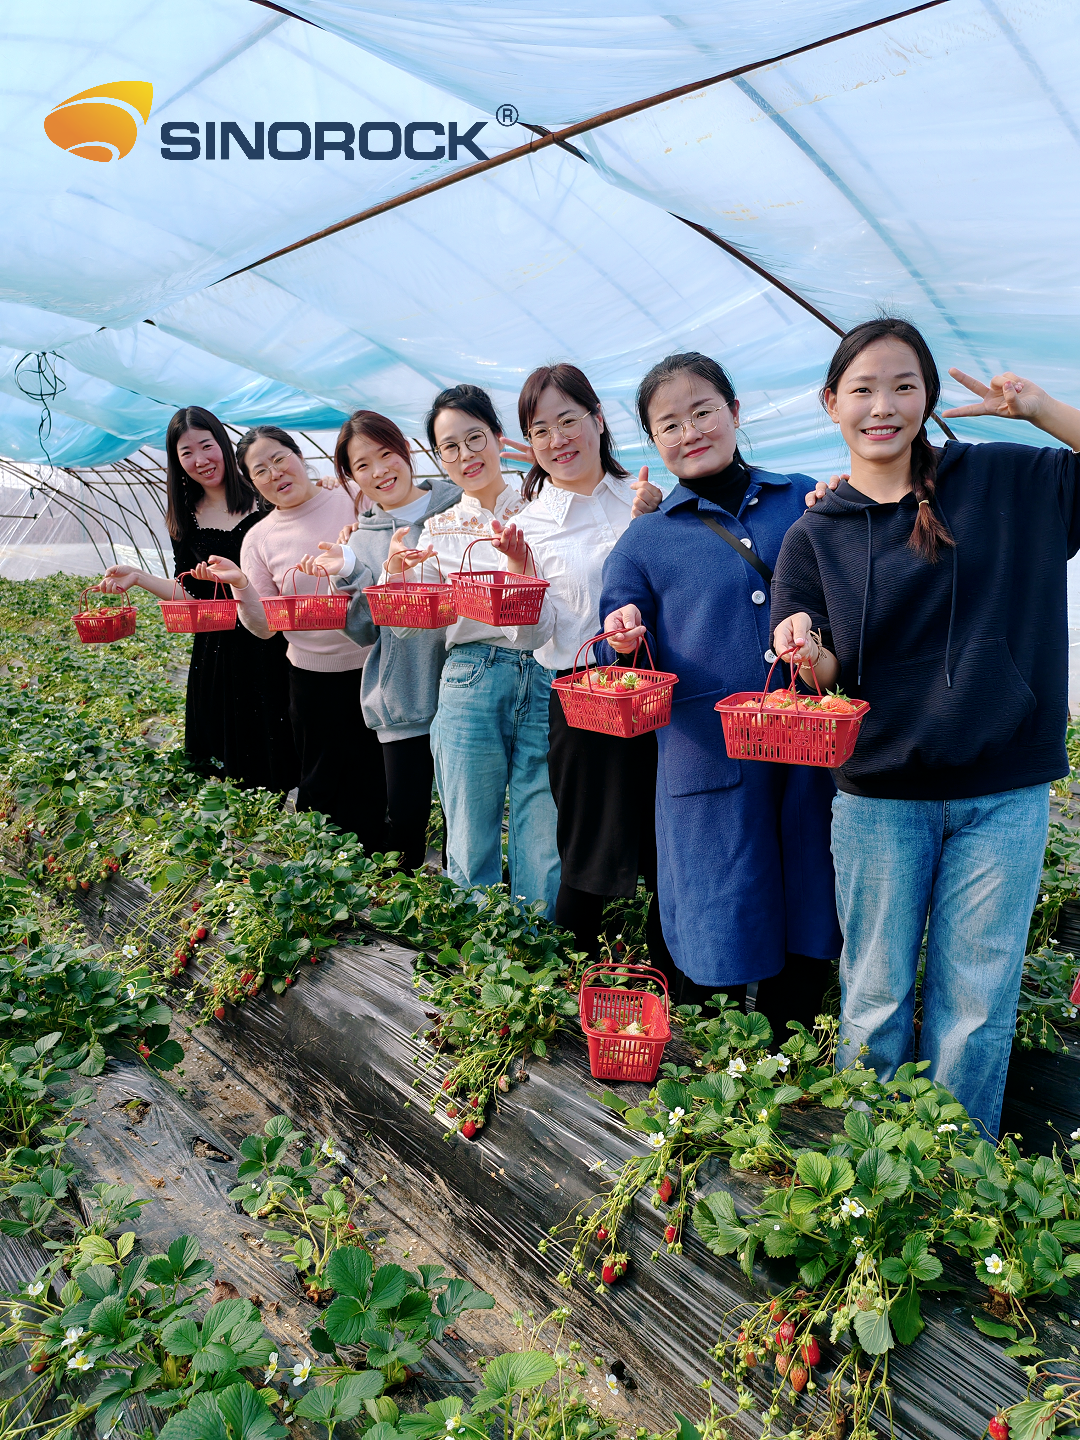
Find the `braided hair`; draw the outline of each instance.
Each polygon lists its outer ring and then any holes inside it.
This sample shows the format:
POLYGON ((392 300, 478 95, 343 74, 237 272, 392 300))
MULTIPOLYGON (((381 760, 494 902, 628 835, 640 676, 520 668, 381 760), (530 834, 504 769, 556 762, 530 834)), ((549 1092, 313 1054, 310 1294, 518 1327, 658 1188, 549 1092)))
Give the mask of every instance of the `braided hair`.
POLYGON ((940 376, 928 344, 918 329, 908 321, 897 317, 884 316, 858 325, 844 335, 831 361, 820 395, 823 404, 826 392, 838 393, 843 376, 861 352, 881 339, 891 339, 908 346, 915 354, 922 376, 926 393, 923 423, 911 446, 910 462, 913 491, 918 504, 915 522, 908 544, 915 553, 934 564, 939 559, 939 547, 953 547, 955 542, 934 506, 938 455, 927 436, 926 421, 934 411, 940 397, 940 376))

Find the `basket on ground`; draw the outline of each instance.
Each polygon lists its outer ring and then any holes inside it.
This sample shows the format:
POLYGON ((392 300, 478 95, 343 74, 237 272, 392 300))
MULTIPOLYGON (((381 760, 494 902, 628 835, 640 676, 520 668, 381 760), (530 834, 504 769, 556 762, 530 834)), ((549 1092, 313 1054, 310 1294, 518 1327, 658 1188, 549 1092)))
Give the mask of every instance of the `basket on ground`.
MULTIPOLYGON (((476 543, 491 543, 484 536, 467 544, 461 570, 450 574, 453 602, 458 616, 470 618, 497 627, 529 625, 537 624, 549 581, 537 578, 533 560, 534 576, 521 575, 504 570, 473 570, 470 551, 476 543), (463 569, 467 560, 470 568, 463 569)), ((533 558, 531 549, 526 545, 528 556, 526 564, 533 558)))
POLYGON ((668 988, 664 975, 652 967, 610 962, 592 965, 584 973, 579 994, 579 1013, 581 1025, 588 1042, 591 1072, 594 1078, 651 1082, 656 1076, 665 1045, 671 1036, 668 988), (633 983, 648 980, 662 987, 662 996, 647 990, 594 983, 604 975, 633 983))
POLYGON ((729 758, 832 768, 842 766, 853 754, 862 720, 871 707, 864 701, 822 694, 815 674, 816 696, 799 696, 794 689, 799 667, 793 667, 791 684, 785 689, 770 692, 768 687, 780 656, 771 666, 764 692, 737 692, 718 702, 714 708, 721 715, 726 746, 729 758))
POLYGON ((128 600, 126 595, 115 597, 121 600, 120 606, 107 605, 103 594, 99 606, 91 608, 88 596, 92 592, 100 593, 100 586, 90 586, 82 592, 79 611, 72 617, 81 642, 85 644, 110 643, 133 634, 136 628, 137 610, 128 600))
POLYGON ((219 581, 214 583, 214 598, 208 599, 177 598, 177 585, 193 571, 186 571, 177 576, 173 583, 173 595, 170 601, 159 601, 166 630, 172 633, 198 633, 214 631, 227 631, 235 628, 237 620, 237 600, 218 596, 219 581))
POLYGON ((399 580, 389 580, 383 584, 364 587, 363 592, 368 601, 373 623, 378 626, 393 626, 416 629, 438 629, 454 623, 459 618, 452 600, 451 585, 444 579, 438 557, 434 557, 439 573, 439 583, 423 583, 423 560, 420 564, 420 581, 405 580, 403 568, 399 580))
POLYGON ((578 670, 577 665, 583 651, 614 632, 605 632, 594 637, 579 648, 571 674, 556 678, 551 684, 559 696, 567 724, 572 727, 628 739, 670 724, 673 686, 679 681, 675 674, 656 671, 647 642, 646 649, 651 669, 636 669, 640 640, 631 666, 609 665, 578 670))
POLYGON ((274 631, 340 630, 345 626, 351 597, 344 594, 319 594, 319 587, 328 573, 320 568, 314 593, 300 593, 296 590, 298 566, 292 566, 282 577, 282 589, 292 576, 292 592, 264 598, 262 602, 269 629, 274 631))

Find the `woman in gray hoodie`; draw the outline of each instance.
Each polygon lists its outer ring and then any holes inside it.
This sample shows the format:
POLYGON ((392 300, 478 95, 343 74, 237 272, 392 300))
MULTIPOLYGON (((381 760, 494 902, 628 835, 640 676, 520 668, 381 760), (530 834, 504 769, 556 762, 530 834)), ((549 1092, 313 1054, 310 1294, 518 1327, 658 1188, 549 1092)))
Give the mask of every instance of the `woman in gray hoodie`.
POLYGON ((379 582, 393 539, 415 547, 426 520, 458 503, 462 491, 441 478, 421 487, 413 477, 408 440, 393 421, 373 411, 356 411, 341 429, 333 458, 339 480, 355 482, 371 510, 357 515, 356 527, 343 545, 341 538, 319 542, 319 554, 305 556, 301 567, 309 574, 321 569, 332 575, 335 588, 352 596, 345 632, 364 653, 361 698, 363 721, 381 741, 390 825, 387 847, 401 852, 404 868, 415 869, 424 864, 434 769, 428 733, 438 704, 440 678, 446 654, 444 631, 428 631, 429 639, 396 639, 388 628, 375 627, 363 588, 379 582))

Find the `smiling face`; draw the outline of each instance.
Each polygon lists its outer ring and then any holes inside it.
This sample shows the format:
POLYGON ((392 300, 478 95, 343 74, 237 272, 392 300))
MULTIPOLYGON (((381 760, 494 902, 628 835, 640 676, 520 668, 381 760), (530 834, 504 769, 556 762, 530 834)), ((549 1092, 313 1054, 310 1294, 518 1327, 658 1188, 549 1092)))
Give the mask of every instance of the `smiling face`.
POLYGON ((736 425, 740 408, 737 399, 731 405, 713 385, 689 371, 685 371, 658 386, 649 406, 649 429, 667 469, 681 479, 690 480, 719 473, 732 463, 738 440, 736 425), (661 427, 681 424, 684 428, 679 442, 670 447, 654 440, 661 427), (698 428, 695 419, 707 428, 698 428))
POLYGON ((505 484, 500 467, 499 456, 502 438, 494 434, 485 423, 462 411, 448 408, 439 412, 434 421, 435 444, 450 479, 466 493, 472 495, 485 493, 496 485, 500 494, 505 484), (447 447, 457 446, 457 459, 449 459, 447 447))
POLYGON ((542 391, 530 424, 530 437, 539 426, 548 429, 547 444, 541 445, 532 442, 537 461, 557 487, 591 494, 602 477, 603 471, 600 456, 600 437, 605 426, 602 414, 584 414, 584 407, 553 386, 548 386, 542 391), (570 439, 554 428, 560 420, 569 422, 580 421, 580 433, 570 439))
POLYGON ((906 457, 924 422, 926 411, 927 391, 917 356, 909 345, 887 337, 873 343, 861 351, 844 372, 836 391, 826 390, 824 400, 829 416, 837 423, 853 457, 872 464, 893 463, 906 457))
POLYGON ((225 477, 225 462, 220 446, 210 431, 199 429, 189 429, 180 436, 177 445, 177 455, 180 465, 187 475, 206 490, 223 486, 225 477))
POLYGON ((418 498, 420 492, 414 483, 411 468, 407 461, 383 444, 362 435, 354 435, 348 441, 347 452, 350 474, 364 496, 385 510, 391 510, 418 498))
POLYGON ((245 467, 255 487, 267 502, 279 509, 293 508, 304 503, 317 493, 317 485, 308 476, 302 459, 284 444, 272 437, 260 436, 249 447, 245 456, 245 467))

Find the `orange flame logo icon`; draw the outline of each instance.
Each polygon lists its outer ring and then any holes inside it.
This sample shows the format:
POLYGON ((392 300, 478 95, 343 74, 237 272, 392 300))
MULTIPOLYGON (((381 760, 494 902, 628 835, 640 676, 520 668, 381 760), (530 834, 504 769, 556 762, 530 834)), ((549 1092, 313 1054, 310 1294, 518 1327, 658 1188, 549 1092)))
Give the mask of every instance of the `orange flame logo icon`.
POLYGON ((122 158, 130 152, 138 136, 140 123, 145 124, 152 106, 153 84, 145 81, 121 81, 94 87, 67 98, 55 106, 45 118, 44 127, 47 136, 55 145, 71 154, 100 163, 122 158))

